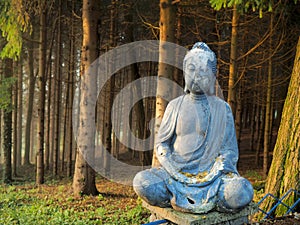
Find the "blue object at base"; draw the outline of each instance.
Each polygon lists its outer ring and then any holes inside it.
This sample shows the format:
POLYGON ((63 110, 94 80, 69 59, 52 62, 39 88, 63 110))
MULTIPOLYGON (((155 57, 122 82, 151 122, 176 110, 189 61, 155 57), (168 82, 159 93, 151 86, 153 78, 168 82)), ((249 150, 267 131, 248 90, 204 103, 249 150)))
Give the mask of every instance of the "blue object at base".
POLYGON ((157 225, 169 222, 166 220, 159 220, 157 221, 156 221, 145 224, 143 225, 157 225))

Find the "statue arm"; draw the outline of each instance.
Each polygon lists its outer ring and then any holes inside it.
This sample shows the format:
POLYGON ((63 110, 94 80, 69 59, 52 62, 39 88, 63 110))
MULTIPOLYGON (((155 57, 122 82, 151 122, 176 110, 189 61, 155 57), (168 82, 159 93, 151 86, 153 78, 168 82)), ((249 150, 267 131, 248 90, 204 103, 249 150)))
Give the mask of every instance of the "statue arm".
POLYGON ((172 154, 172 146, 171 148, 173 138, 174 138, 177 119, 178 110, 180 102, 175 100, 176 101, 172 101, 168 104, 163 117, 157 137, 156 148, 156 155, 158 160, 163 168, 175 179, 181 182, 185 182, 185 176, 179 173, 180 169, 176 164, 171 158, 172 154))
POLYGON ((226 110, 227 114, 226 123, 225 137, 223 142, 221 146, 220 155, 221 158, 223 162, 223 167, 222 172, 225 174, 231 173, 238 174, 237 170, 238 152, 238 148, 236 136, 234 120, 230 106, 226 103, 226 110))
POLYGON ((177 119, 178 112, 182 99, 182 97, 172 101, 168 104, 163 117, 158 134, 157 138, 156 147, 156 155, 159 161, 162 166, 171 176, 171 177, 180 182, 189 184, 196 182, 179 171, 182 169, 172 160, 172 141, 174 137, 177 119))

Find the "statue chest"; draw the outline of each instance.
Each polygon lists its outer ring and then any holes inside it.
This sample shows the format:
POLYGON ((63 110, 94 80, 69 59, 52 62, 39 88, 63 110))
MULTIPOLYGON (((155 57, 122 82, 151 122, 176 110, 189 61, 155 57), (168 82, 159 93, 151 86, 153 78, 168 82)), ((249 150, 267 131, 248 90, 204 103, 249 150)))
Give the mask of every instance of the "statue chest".
POLYGON ((189 154, 194 152, 198 150, 205 142, 205 140, 209 131, 210 117, 209 112, 206 107, 201 104, 188 104, 184 102, 181 107, 178 114, 176 128, 175 132, 176 134, 174 142, 174 150, 181 155, 189 154))

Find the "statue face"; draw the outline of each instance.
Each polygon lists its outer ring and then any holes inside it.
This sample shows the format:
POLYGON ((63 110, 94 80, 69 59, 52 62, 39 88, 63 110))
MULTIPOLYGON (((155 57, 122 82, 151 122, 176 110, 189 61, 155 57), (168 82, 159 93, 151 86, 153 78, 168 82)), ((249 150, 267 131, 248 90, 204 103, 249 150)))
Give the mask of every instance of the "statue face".
POLYGON ((209 58, 205 57, 202 57, 206 55, 200 54, 191 54, 191 56, 186 58, 184 71, 185 75, 185 81, 187 89, 192 93, 197 94, 202 94, 200 93, 208 94, 211 88, 214 83, 215 77, 210 67, 207 65, 209 58))

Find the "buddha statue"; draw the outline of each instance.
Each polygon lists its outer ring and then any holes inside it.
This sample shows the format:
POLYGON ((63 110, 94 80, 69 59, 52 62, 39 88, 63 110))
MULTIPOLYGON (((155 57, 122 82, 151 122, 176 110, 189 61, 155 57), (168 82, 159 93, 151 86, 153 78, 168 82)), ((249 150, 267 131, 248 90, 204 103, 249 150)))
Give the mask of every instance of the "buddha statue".
POLYGON ((183 62, 183 72, 185 83, 185 94, 169 102, 165 111, 156 140, 156 154, 161 166, 145 170, 138 173, 133 180, 133 186, 136 193, 145 201, 151 205, 162 207, 171 207, 179 211, 193 213, 204 213, 214 210, 225 212, 236 212, 248 205, 253 199, 253 189, 251 183, 246 179, 240 176, 237 170, 238 150, 233 116, 229 104, 215 94, 217 62, 214 52, 203 42, 197 42, 186 55, 183 62))

